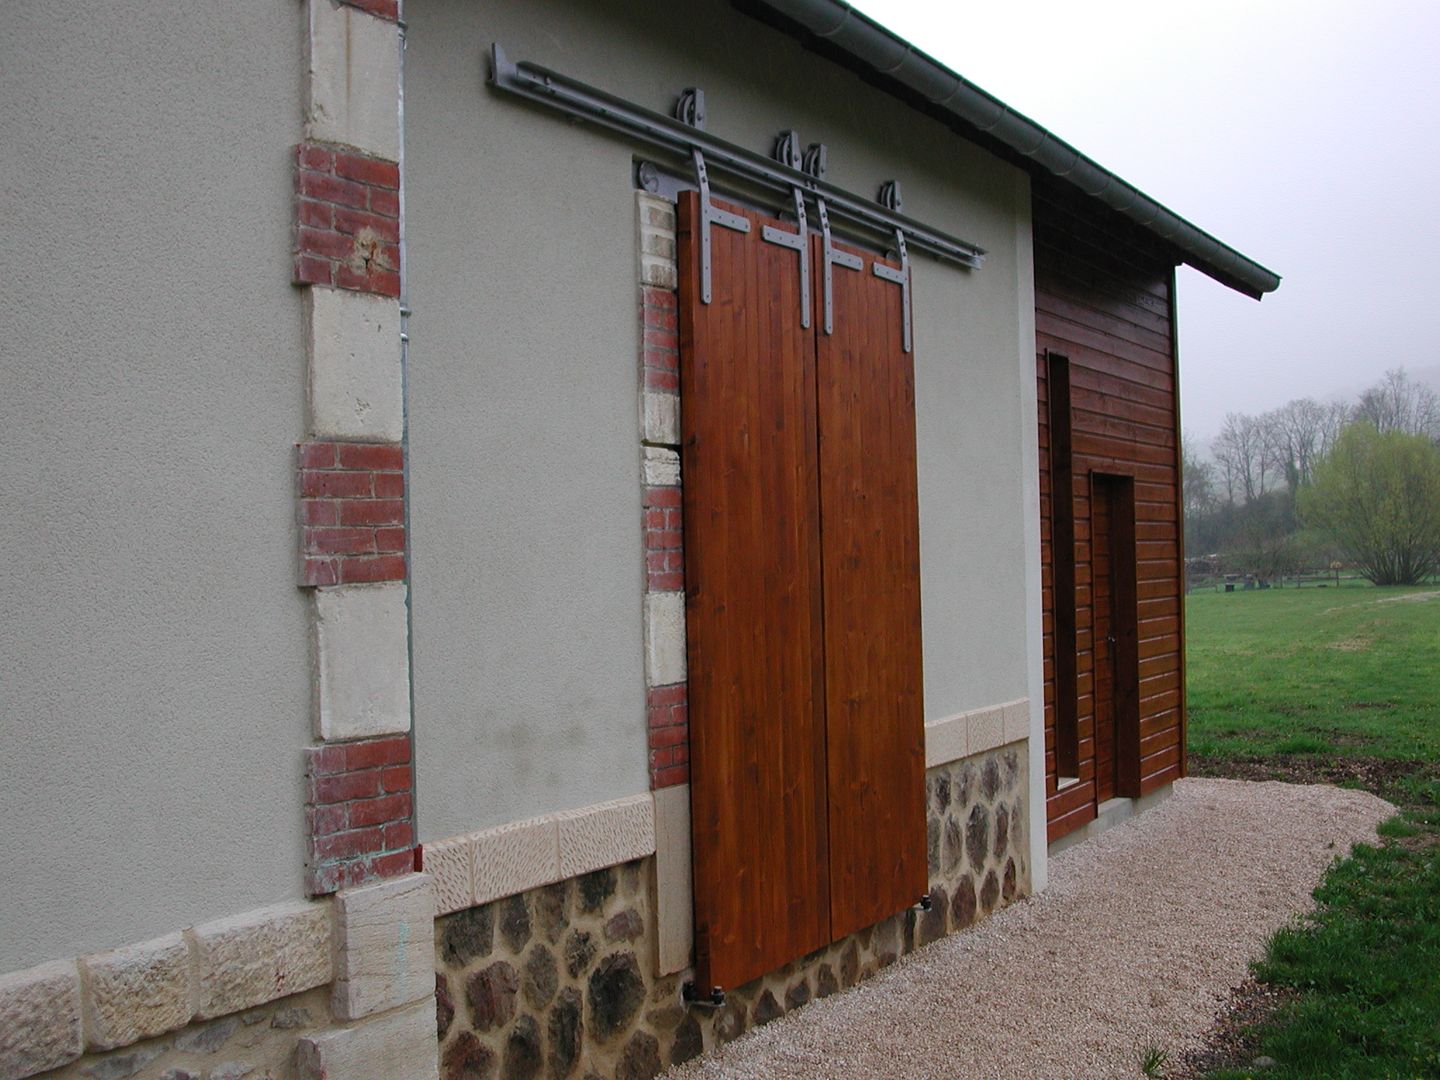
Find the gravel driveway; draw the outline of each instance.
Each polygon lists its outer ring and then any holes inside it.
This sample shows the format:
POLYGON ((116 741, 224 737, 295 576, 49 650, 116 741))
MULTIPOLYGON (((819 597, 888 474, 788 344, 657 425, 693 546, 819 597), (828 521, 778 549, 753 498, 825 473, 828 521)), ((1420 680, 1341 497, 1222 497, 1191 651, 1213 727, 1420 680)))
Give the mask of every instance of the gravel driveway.
POLYGON ((1391 805, 1368 793, 1331 787, 1188 778, 1175 784, 1174 796, 1141 816, 1052 858, 1047 892, 999 913, 977 927, 922 948, 855 989, 807 1006, 667 1075, 673 1078, 922 1078, 1139 1077, 1141 1056, 1149 1046, 1166 1049, 1172 1061, 1201 1037, 1270 934, 1310 903, 1309 895, 1329 863, 1356 842, 1374 840, 1374 827, 1393 812, 1391 805))

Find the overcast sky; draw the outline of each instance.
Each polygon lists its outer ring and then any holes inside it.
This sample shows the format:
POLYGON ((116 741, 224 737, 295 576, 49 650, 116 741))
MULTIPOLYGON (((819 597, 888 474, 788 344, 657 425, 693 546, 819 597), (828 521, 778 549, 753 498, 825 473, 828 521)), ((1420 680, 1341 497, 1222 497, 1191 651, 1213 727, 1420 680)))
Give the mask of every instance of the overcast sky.
POLYGON ((863 0, 857 6, 918 47, 1045 127, 1196 225, 1283 276, 1281 288, 1258 304, 1185 267, 1178 274, 1183 419, 1187 434, 1208 444, 1228 411, 1258 413, 1299 396, 1351 396, 1397 365, 1440 383, 1440 3, 1435 0, 1179 0, 1009 1, 863 0))

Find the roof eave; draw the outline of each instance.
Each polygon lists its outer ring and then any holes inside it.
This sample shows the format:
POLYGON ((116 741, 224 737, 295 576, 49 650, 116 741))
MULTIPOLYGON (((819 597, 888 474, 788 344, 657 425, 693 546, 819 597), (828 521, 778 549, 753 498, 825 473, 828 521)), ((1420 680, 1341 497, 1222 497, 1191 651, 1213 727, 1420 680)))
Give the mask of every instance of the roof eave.
POLYGON ((1281 280, 1277 274, 1184 219, 1037 124, 935 60, 841 0, 734 0, 737 7, 762 17, 802 40, 823 42, 894 90, 901 88, 928 103, 927 112, 939 112, 992 139, 1036 168, 1065 182, 1132 221, 1173 248, 1183 262, 1219 282, 1257 300, 1278 288, 1281 280))

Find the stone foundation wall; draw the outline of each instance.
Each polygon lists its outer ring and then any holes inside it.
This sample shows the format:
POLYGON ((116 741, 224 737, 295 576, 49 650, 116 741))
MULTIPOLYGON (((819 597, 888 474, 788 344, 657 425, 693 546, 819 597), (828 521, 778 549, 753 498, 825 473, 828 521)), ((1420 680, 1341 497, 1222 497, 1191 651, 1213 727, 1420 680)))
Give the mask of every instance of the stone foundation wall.
POLYGON ((158 1038, 149 1039, 106 1053, 90 1054, 65 1067, 45 1073, 46 1080, 125 1080, 132 1077, 147 1080, 292 1080, 297 1076, 295 1062, 298 1037, 337 1026, 331 1015, 328 986, 281 999, 232 1015, 193 1024, 158 1038))
POLYGON ((683 1006, 679 996, 684 975, 657 976, 653 856, 632 861, 445 916, 436 923, 436 990, 441 1080, 527 1080, 532 1077, 642 1080, 812 1001, 858 983, 910 951, 967 926, 1029 892, 1027 760, 1023 742, 930 769, 926 778, 932 911, 907 910, 732 991, 721 1009, 683 1006))

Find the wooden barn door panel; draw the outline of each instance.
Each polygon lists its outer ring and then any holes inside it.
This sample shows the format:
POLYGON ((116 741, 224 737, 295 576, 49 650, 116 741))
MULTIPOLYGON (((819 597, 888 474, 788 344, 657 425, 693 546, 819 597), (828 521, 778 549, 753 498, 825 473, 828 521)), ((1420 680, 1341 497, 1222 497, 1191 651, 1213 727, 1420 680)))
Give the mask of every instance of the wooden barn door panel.
POLYGON ((924 793, 924 754, 913 358, 903 350, 901 289, 873 274, 874 256, 854 251, 862 260, 861 270, 833 267, 833 334, 817 333, 820 510, 824 587, 825 695, 827 720, 831 931, 836 940, 914 904, 928 887, 924 793))
POLYGON ((762 225, 791 226, 734 208, 752 223, 748 235, 712 225, 712 302, 700 303, 698 199, 691 191, 679 203, 684 511, 697 980, 700 986, 737 986, 831 941, 827 839, 826 742, 823 689, 816 420, 812 337, 800 324, 798 257, 794 251, 761 240, 762 225))
POLYGON ((1139 795, 1139 695, 1134 482, 1132 477, 1093 473, 1090 504, 1091 514, 1095 680, 1095 767, 1097 804, 1118 796, 1134 797, 1139 795))

